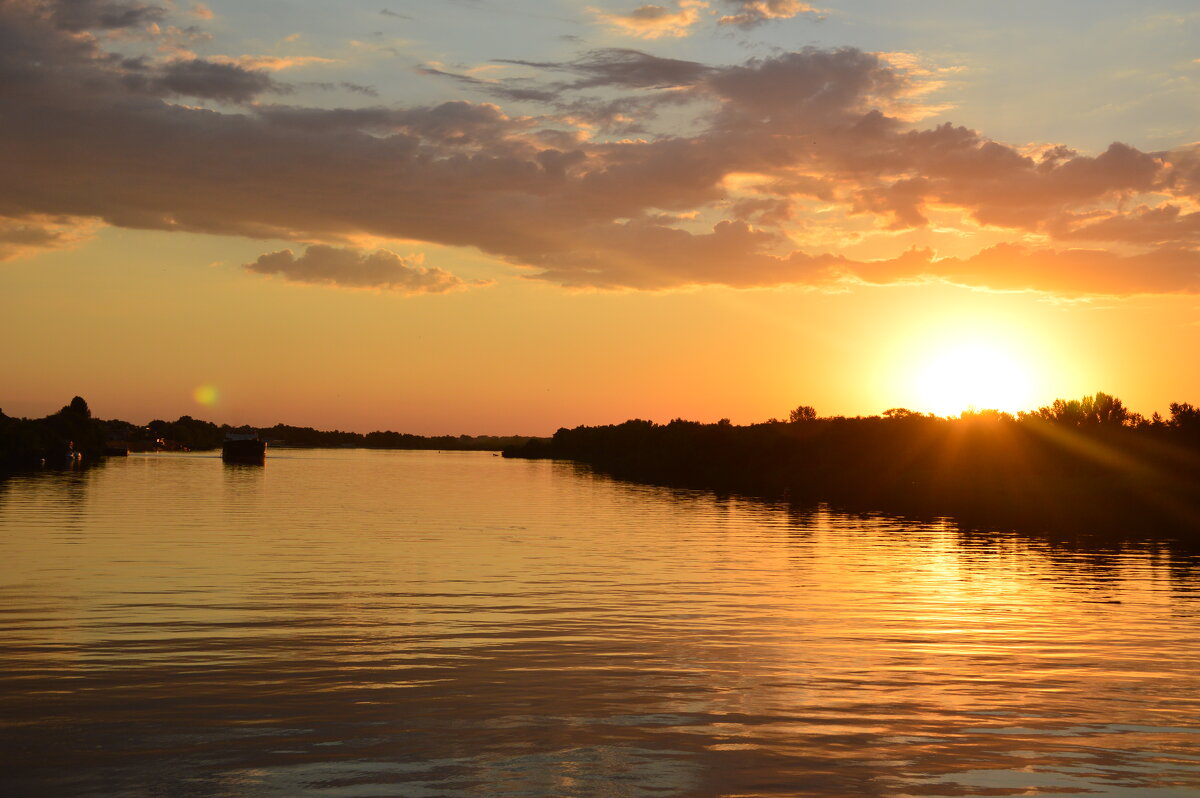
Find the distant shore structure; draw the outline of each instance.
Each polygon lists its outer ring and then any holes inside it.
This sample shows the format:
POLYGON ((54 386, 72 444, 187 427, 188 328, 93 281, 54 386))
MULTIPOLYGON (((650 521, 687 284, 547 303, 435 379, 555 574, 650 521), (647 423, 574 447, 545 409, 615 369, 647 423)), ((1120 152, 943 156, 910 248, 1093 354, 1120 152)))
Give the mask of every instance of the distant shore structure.
POLYGON ((222 460, 228 463, 255 464, 261 464, 265 463, 266 448, 267 444, 255 432, 241 433, 230 432, 226 435, 222 448, 222 460))

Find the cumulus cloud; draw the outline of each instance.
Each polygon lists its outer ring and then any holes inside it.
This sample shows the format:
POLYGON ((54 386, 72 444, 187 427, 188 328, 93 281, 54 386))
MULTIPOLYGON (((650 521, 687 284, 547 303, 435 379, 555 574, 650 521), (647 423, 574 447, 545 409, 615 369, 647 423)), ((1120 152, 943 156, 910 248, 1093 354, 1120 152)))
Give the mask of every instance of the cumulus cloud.
POLYGON ((723 16, 719 19, 719 24, 736 26, 745 29, 752 28, 772 20, 787 19, 802 15, 808 16, 818 20, 822 19, 827 12, 816 8, 799 0, 722 0, 724 5, 733 7, 736 13, 723 16))
POLYGON ((395 291, 408 295, 445 292, 466 287, 467 283, 449 272, 433 267, 425 267, 387 250, 377 250, 372 252, 321 245, 307 246, 305 253, 298 257, 289 249, 263 254, 254 261, 243 265, 247 270, 262 274, 277 275, 288 281, 309 284, 321 284, 357 288, 374 288, 395 291))
POLYGON ((627 35, 644 39, 656 39, 666 37, 677 38, 687 36, 692 28, 701 18, 701 10, 708 7, 708 3, 701 0, 680 0, 675 7, 646 4, 626 13, 612 13, 597 9, 589 9, 596 17, 618 31, 627 35))
MULTIPOLYGON (((520 81, 462 76, 457 85, 475 98, 408 107, 322 108, 266 103, 262 97, 283 90, 265 71, 195 58, 158 62, 115 54, 78 26, 145 25, 159 12, 138 3, 23 0, 0 3, 0 152, 0 219, 89 219, 119 226, 338 244, 369 236, 474 248, 516 267, 531 277, 577 287, 660 289, 692 285, 758 286, 941 278, 974 285, 1081 293, 1196 291, 1197 203, 1200 199, 1200 146, 1148 153, 1118 142, 1092 155, 1057 146, 1027 152, 961 126, 920 127, 908 121, 921 75, 859 49, 808 49, 724 65, 663 58, 629 49, 596 50, 564 62, 523 62, 520 81), (1038 250, 992 249, 961 260, 895 252, 894 232, 922 228, 935 218, 953 220, 959 242, 981 229, 1047 244, 1038 250), (886 258, 853 262, 839 255, 839 223, 875 238, 886 258), (188 107, 178 96, 241 104, 235 111, 188 107)), ((271 253, 253 269, 307 281, 425 291, 457 285, 449 275, 392 257, 311 250, 302 255, 271 253)), ((10 226, 10 237, 39 235, 10 226)))

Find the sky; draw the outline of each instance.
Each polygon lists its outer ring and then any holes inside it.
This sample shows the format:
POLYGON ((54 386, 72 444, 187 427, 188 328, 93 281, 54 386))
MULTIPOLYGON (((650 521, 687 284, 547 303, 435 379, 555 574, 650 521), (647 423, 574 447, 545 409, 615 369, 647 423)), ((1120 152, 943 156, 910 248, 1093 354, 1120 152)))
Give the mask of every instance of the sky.
POLYGON ((1200 11, 1193 0, 1053 2, 949 0, 681 0, 654 5, 596 0, 229 1, 0 0, 0 409, 12 416, 43 416, 82 394, 97 416, 143 422, 189 415, 224 423, 453 434, 548 434, 559 427, 634 419, 761 422, 805 403, 822 415, 876 414, 894 406, 951 416, 968 407, 1016 411, 1105 390, 1145 415, 1200 398, 1200 11))

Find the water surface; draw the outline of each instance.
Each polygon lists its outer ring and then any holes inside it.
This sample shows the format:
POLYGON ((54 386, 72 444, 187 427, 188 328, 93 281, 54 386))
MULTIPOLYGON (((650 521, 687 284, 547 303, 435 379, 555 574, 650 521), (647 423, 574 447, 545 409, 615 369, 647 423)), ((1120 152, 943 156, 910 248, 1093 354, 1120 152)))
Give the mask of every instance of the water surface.
POLYGON ((778 796, 1097 795, 1181 798, 1200 791, 1200 559, 1174 545, 1135 542, 1068 546, 1004 533, 964 533, 949 521, 931 524, 842 515, 614 482, 564 463, 506 460, 483 453, 273 451, 265 467, 227 466, 211 455, 134 455, 86 471, 24 474, 0 482, 0 792, 17 796, 778 796))

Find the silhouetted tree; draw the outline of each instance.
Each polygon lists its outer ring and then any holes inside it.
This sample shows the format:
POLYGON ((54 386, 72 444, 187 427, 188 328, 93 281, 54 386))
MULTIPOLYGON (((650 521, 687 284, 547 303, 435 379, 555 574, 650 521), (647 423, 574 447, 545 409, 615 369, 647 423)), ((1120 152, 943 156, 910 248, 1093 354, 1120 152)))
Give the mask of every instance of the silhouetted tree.
POLYGON ((91 418, 91 413, 86 401, 81 396, 75 396, 68 405, 63 407, 59 412, 63 415, 72 415, 83 418, 91 418))
POLYGON ((1169 407, 1171 414, 1171 418, 1170 425, 1177 428, 1200 428, 1200 410, 1189 403, 1171 403, 1169 407))
POLYGON ((1102 392, 1098 392, 1093 396, 1084 398, 1088 422, 1104 425, 1123 425, 1132 420, 1130 411, 1126 408, 1120 399, 1102 392))
POLYGON ((814 407, 806 405, 801 405, 790 411, 789 418, 789 423, 798 423, 815 421, 818 417, 814 407))
POLYGON ((1056 399, 1051 405, 1042 407, 1032 414, 1021 413, 1022 418, 1037 418, 1061 425, 1082 427, 1092 425, 1121 426, 1137 421, 1119 398, 1102 392, 1098 393, 1075 400, 1056 399))

